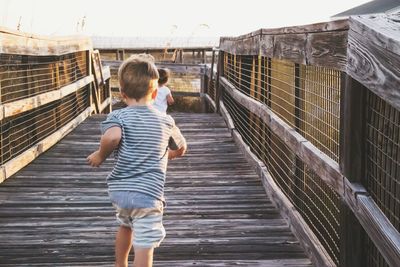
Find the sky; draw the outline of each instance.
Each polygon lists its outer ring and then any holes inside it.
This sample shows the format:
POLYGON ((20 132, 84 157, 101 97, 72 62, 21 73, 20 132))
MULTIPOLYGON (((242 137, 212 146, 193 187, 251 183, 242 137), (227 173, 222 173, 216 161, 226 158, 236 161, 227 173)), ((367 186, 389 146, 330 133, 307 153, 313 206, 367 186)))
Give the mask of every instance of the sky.
POLYGON ((226 0, 203 0, 199 1, 187 0, 115 0, 109 1, 97 0, 0 0, 0 26, 22 31, 36 34, 57 36, 64 35, 83 34, 91 36, 117 36, 166 37, 170 38, 182 36, 203 37, 236 36, 263 28, 274 28, 288 26, 295 26, 327 21, 331 20, 330 16, 367 2, 363 0, 249 0, 242 1, 226 0))

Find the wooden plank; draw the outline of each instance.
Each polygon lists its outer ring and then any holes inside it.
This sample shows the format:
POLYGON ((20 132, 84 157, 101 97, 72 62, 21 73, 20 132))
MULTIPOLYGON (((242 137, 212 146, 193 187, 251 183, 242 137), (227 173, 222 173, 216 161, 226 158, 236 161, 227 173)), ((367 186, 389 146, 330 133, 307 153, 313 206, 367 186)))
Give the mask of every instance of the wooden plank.
MULTIPOLYGON (((256 157, 251 151, 247 144, 243 140, 239 133, 234 128, 232 131, 232 136, 235 142, 244 154, 249 163, 252 164, 255 169, 262 180, 264 188, 267 194, 271 199, 279 210, 281 215, 287 220, 294 234, 297 236, 306 252, 313 262, 318 266, 336 266, 332 259, 302 217, 297 211, 291 202, 284 194, 275 182, 269 173, 263 162, 256 157)), ((229 116, 228 112, 225 116, 229 116)))
POLYGON ((61 37, 48 37, 38 36, 11 31, 4 28, 0 28, 0 53, 26 55, 34 55, 39 56, 52 55, 57 56, 80 51, 90 50, 93 48, 91 38, 81 36, 61 37))
POLYGON ((347 39, 348 31, 336 31, 334 32, 312 33, 307 34, 306 52, 306 56, 307 64, 312 65, 319 66, 323 66, 328 68, 332 68, 338 70, 345 71, 347 62, 347 39))
POLYGON ((111 78, 111 74, 110 67, 108 66, 103 66, 102 69, 103 77, 105 81, 111 78))
POLYGON ((208 94, 206 94, 203 96, 207 103, 211 106, 214 111, 216 110, 216 105, 215 103, 208 94))
POLYGON ((273 57, 279 59, 284 60, 288 60, 295 63, 303 64, 307 64, 306 57, 306 46, 307 38, 306 34, 287 34, 285 35, 278 35, 274 36, 274 40, 273 57))
MULTIPOLYGON (((341 106, 340 122, 341 128, 340 157, 340 167, 344 176, 356 186, 363 182, 365 175, 365 121, 366 89, 359 83, 347 75, 343 74, 341 76, 342 81, 341 96, 340 102, 341 106)), ((366 265, 365 233, 354 214, 348 206, 341 204, 341 210, 340 235, 341 239, 340 254, 340 262, 342 266, 347 266, 362 267, 366 265)))
POLYGON ((0 120, 12 116, 25 112, 49 103, 63 98, 64 97, 79 90, 92 82, 93 82, 93 76, 91 75, 83 78, 73 83, 56 90, 50 92, 44 93, 31 97, 7 103, 0 105, 0 120))
POLYGON ((100 113, 104 111, 105 109, 111 105, 112 101, 112 97, 108 97, 104 102, 100 104, 100 113))
POLYGON ((350 25, 348 45, 348 60, 347 73, 352 77, 365 86, 398 110, 400 110, 400 92, 398 89, 400 86, 400 37, 398 33, 400 15, 387 16, 377 15, 372 16, 360 17, 352 17, 350 20, 350 25))
POLYGON ((323 180, 342 196, 344 191, 343 182, 343 177, 339 169, 339 165, 333 160, 298 133, 291 127, 270 110, 270 109, 261 103, 245 95, 239 91, 223 77, 221 77, 220 82, 223 87, 225 92, 229 94, 239 103, 257 116, 266 123, 273 132, 282 139, 287 146, 311 169, 323 180))
MULTIPOLYGON (((175 73, 192 74, 204 74, 205 72, 205 65, 199 64, 186 64, 175 63, 171 64, 165 63, 160 63, 156 62, 156 66, 159 68, 166 68, 170 69, 170 71, 175 73)), ((102 64, 105 66, 110 66, 108 67, 112 70, 110 71, 117 70, 118 70, 119 66, 121 65, 122 61, 116 60, 102 60, 102 64)))
POLYGON ((388 264, 393 267, 400 266, 400 234, 397 230, 383 213, 370 196, 368 196, 364 186, 351 184, 346 178, 346 191, 345 198, 346 202, 353 212, 373 242, 388 264))
POLYGON ((31 162, 41 154, 55 144, 71 131, 89 116, 91 112, 91 108, 89 107, 83 112, 79 115, 73 120, 54 133, 39 142, 32 147, 21 154, 15 158, 7 162, 1 166, 2 170, 2 174, 0 176, 0 183, 1 183, 8 178, 27 165, 31 162))
MULTIPOLYGON (((193 266, 297 266, 308 267, 312 266, 289 227, 265 194, 261 181, 235 145, 221 117, 215 113, 201 114, 176 113, 172 115, 189 143, 189 151, 185 157, 169 162, 165 191, 167 202, 163 222, 168 236, 155 253, 155 266, 193 266)), ((92 168, 86 164, 85 156, 98 147, 100 135, 99 123, 105 119, 105 115, 95 115, 88 119, 54 147, 0 186, 0 235, 4 237, 0 249, 0 265, 9 266, 112 266, 114 259, 113 237, 117 226, 111 205, 108 198, 105 178, 114 164, 112 156, 99 168, 92 168)))

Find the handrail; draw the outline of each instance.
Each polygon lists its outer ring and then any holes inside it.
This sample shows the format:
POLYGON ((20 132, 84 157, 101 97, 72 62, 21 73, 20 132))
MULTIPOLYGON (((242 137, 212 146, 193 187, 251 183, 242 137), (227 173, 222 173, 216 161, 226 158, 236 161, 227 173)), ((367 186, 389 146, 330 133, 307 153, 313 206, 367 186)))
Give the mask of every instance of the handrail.
POLYGON ((93 50, 91 38, 79 36, 63 37, 47 37, 12 31, 4 28, 0 28, 0 92, 0 183, 7 179, 57 142, 73 129, 87 117, 94 112, 111 111, 111 104, 110 71, 109 67, 100 68, 102 79, 101 83, 92 73, 92 68, 96 63, 91 60, 93 50), (98 96, 98 109, 94 109, 94 94, 98 96))
MULTIPOLYGON (((219 108, 239 146, 247 147, 244 152, 255 157, 257 162, 265 161, 253 152, 262 149, 256 145, 252 146, 256 141, 241 137, 236 129, 236 123, 241 123, 242 132, 248 132, 251 138, 257 138, 261 135, 265 135, 263 124, 297 156, 296 163, 300 160, 328 185, 338 193, 343 205, 339 207, 342 211, 341 228, 342 242, 363 236, 361 225, 389 266, 400 266, 400 231, 391 223, 360 181, 366 177, 347 176, 347 169, 358 168, 363 165, 349 165, 356 160, 365 157, 362 151, 350 152, 347 150, 362 149, 365 136, 357 134, 365 130, 353 128, 366 123, 364 115, 349 119, 348 115, 365 111, 365 98, 356 90, 369 90, 400 111, 400 94, 398 89, 400 85, 400 38, 398 32, 400 15, 388 16, 375 16, 353 17, 348 20, 319 24, 258 31, 232 38, 224 37, 220 39, 219 72, 214 81, 217 85, 217 98, 213 100, 211 95, 205 99, 219 108), (340 155, 338 163, 332 160, 305 137, 300 135, 304 108, 298 100, 304 96, 301 90, 305 85, 303 66, 315 66, 326 68, 330 76, 333 69, 342 71, 340 78, 341 101, 340 114, 340 134, 345 143, 340 142, 340 155), (289 75, 290 71, 284 74, 282 69, 277 69, 276 60, 286 62, 280 68, 293 66, 293 75, 297 75, 293 83, 294 92, 285 92, 293 96, 296 115, 296 128, 282 120, 276 110, 281 110, 278 103, 288 101, 275 97, 274 108, 271 109, 271 92, 277 94, 278 86, 286 86, 279 90, 283 90, 290 85, 282 75, 289 75), (231 117, 230 112, 225 106, 226 97, 245 110, 231 117), (350 108, 351 103, 346 101, 347 91, 354 91, 354 97, 359 106, 350 108), (365 89, 353 90, 354 84, 347 82, 351 77, 361 83, 365 89), (345 226, 351 219, 347 216, 355 216, 356 224, 345 226), (248 119, 238 121, 241 115, 248 119), (353 227, 356 231, 347 230, 353 227), (352 128, 347 126, 353 122, 352 128), (349 135, 348 132, 357 132, 349 135), (350 214, 345 211, 350 209, 350 214), (348 75, 347 79, 344 70, 348 75)), ((366 257, 361 253, 366 244, 352 240, 353 244, 339 244, 341 253, 340 258, 334 261, 342 266, 365 266, 366 257)), ((320 262, 323 253, 318 256, 318 244, 314 244, 314 253, 309 251, 310 239, 303 245, 318 264, 325 264, 320 262)), ((301 239, 305 225, 288 220, 301 239)), ((267 185, 266 191, 273 198, 279 195, 269 189, 268 175, 260 176, 267 185)), ((288 195, 283 194, 278 200, 279 207, 288 195)), ((310 74, 311 79, 322 77, 317 74, 310 74)), ((353 171, 352 174, 363 175, 362 172, 353 171)), ((276 185, 273 190, 284 190, 276 185)), ((328 83, 332 84, 333 78, 328 78, 328 83)), ((330 101, 331 96, 323 96, 330 101)), ((332 102, 326 102, 327 108, 332 102)), ((210 77, 208 69, 205 74, 210 77)), ((389 111, 385 109, 384 117, 389 111)), ((269 176, 272 182, 276 179, 269 176)), ((265 142, 257 140, 258 144, 265 142)))

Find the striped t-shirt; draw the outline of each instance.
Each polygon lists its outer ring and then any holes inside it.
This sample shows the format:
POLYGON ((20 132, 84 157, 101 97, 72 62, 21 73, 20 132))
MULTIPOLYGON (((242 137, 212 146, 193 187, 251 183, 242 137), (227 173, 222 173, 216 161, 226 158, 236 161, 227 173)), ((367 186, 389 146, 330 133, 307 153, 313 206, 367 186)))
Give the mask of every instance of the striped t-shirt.
POLYGON ((118 148, 115 153, 116 161, 113 169, 107 178, 107 182, 109 191, 133 191, 142 193, 163 201, 164 199, 163 195, 168 157, 168 146, 169 140, 171 137, 179 148, 185 145, 185 141, 171 116, 161 113, 150 105, 144 106, 130 106, 110 113, 105 121, 101 123, 102 134, 108 129, 116 126, 121 128, 122 132, 121 140, 118 148))

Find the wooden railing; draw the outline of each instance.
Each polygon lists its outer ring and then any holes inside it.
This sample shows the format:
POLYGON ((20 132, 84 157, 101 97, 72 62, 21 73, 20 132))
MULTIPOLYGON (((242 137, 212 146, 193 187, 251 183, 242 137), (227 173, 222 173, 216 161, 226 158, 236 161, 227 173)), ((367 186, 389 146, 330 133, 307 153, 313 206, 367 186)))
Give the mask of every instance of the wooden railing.
POLYGON ((317 266, 400 266, 400 138, 400 58, 399 17, 372 16, 305 26, 268 30, 264 29, 234 38, 221 38, 217 72, 213 79, 210 71, 206 71, 208 82, 207 98, 225 118, 234 138, 253 164, 262 179, 267 192, 279 208, 309 255, 317 266))
POLYGON ((0 33, 0 171, 0 182, 4 181, 52 146, 93 112, 109 111, 111 107, 111 98, 109 82, 110 76, 109 68, 102 68, 99 61, 94 55, 90 39, 81 37, 59 38, 50 38, 25 34, 1 28, 0 33), (94 68, 96 75, 92 75, 92 68, 94 68))

